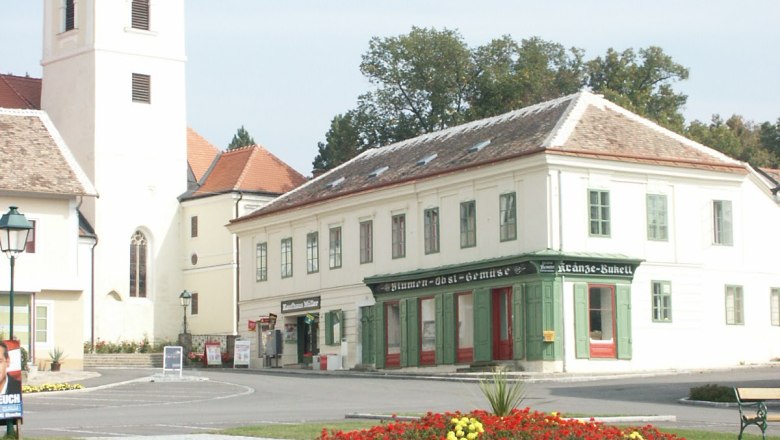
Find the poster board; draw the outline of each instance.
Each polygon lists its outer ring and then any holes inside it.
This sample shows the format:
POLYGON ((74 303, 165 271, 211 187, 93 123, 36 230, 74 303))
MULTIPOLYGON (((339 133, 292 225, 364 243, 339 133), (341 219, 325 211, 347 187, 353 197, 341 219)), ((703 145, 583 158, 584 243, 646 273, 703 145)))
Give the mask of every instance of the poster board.
POLYGON ((180 377, 182 376, 183 364, 183 347, 179 346, 164 346, 163 367, 163 374, 164 376, 166 371, 178 371, 180 377))
POLYGON ((205 355, 204 359, 207 366, 216 365, 221 366, 222 364, 221 351, 220 342, 205 342, 205 355))
POLYGON ((0 390, 4 389, 3 394, 0 394, 0 420, 14 419, 18 419, 22 418, 22 388, 21 365, 21 352, 19 342, 14 340, 2 341, 2 345, 6 351, 4 356, 0 361, 0 380, 5 379, 0 390))
POLYGON ((250 363, 250 340, 236 340, 234 344, 234 360, 233 364, 235 368, 239 366, 244 366, 249 367, 250 363))

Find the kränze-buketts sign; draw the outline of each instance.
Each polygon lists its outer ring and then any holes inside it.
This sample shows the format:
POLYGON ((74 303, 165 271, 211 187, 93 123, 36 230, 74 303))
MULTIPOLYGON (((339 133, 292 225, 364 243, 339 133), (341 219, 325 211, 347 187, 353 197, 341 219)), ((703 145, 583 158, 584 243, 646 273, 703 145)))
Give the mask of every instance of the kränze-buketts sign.
POLYGON ((602 276, 623 277, 633 277, 636 265, 628 263, 598 262, 590 262, 565 260, 563 261, 542 261, 539 265, 539 273, 546 273, 569 274, 578 275, 602 276))

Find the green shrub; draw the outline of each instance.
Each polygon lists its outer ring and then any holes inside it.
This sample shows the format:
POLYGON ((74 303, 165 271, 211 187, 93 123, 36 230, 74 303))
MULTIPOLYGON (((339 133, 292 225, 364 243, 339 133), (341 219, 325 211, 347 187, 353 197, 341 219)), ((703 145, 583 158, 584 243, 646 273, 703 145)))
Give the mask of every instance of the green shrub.
POLYGON ((689 400, 716 402, 736 402, 734 391, 732 387, 723 386, 712 384, 691 388, 689 394, 689 400))
POLYGON ((511 382, 504 371, 498 371, 493 374, 491 379, 484 379, 480 381, 480 388, 490 404, 494 415, 502 417, 510 414, 514 409, 518 407, 525 397, 524 382, 517 380, 511 382))

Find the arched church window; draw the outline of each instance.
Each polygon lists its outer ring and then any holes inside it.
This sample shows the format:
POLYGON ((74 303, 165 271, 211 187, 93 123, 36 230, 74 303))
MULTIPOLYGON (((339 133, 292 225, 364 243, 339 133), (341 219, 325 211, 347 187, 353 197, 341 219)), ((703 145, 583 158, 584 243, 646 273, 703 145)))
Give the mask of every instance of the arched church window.
POLYGON ((132 237, 130 245, 130 297, 146 297, 147 273, 147 240, 144 234, 140 231, 136 231, 132 237))

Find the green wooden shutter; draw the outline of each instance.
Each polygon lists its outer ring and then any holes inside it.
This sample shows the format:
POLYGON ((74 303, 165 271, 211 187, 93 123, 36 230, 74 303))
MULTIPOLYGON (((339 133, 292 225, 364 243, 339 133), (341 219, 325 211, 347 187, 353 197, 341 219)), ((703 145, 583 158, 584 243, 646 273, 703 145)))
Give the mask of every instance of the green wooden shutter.
POLYGON ((543 301, 542 286, 541 282, 537 282, 525 285, 526 324, 526 359, 530 361, 543 360, 543 344, 542 340, 543 336, 543 301))
POLYGON ((444 294, 438 294, 435 298, 435 316, 436 338, 436 363, 440 364, 444 363, 443 355, 444 349, 444 329, 443 331, 444 316, 443 312, 444 294))
POLYGON ((617 337, 617 355, 618 359, 632 359, 632 339, 631 308, 631 290, 630 285, 624 284, 618 284, 616 287, 616 305, 617 337))
POLYGON ((518 284, 513 286, 512 305, 513 310, 512 315, 513 347, 513 357, 516 359, 524 359, 525 339, 525 328, 524 303, 522 285, 518 284))
POLYGON ((330 345, 334 344, 333 325, 333 316, 332 312, 327 312, 325 315, 325 344, 330 345))
POLYGON ((576 358, 590 358, 588 330, 589 332, 588 307, 588 291, 587 284, 583 283, 576 283, 574 286, 574 305, 575 349, 575 354, 576 358))
POLYGON ((376 346, 375 355, 375 361, 376 367, 380 369, 385 368, 386 353, 385 316, 385 303, 376 303, 374 310, 375 348, 376 346))
POLYGON ((419 322, 419 302, 417 298, 410 298, 406 300, 407 302, 407 319, 408 337, 406 341, 407 363, 408 366, 419 366, 419 333, 420 329, 419 322))
POLYGON ((441 334, 443 339, 442 363, 449 364, 455 364, 455 339, 456 335, 455 328, 455 318, 454 293, 447 293, 443 295, 442 320, 442 330, 441 334))
POLYGON ((474 361, 490 361, 492 358, 492 346, 491 342, 492 338, 491 332, 492 328, 491 321, 491 291, 483 288, 474 290, 474 361))
POLYGON ((408 341, 409 336, 408 331, 407 301, 402 299, 399 303, 400 325, 400 366, 404 367, 408 365, 407 353, 408 341))

